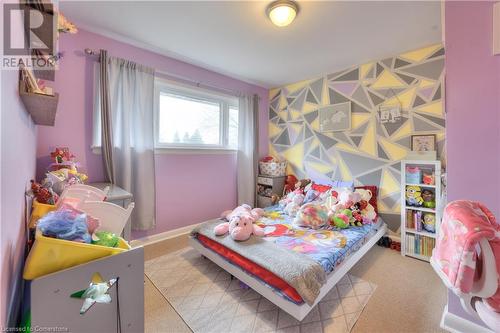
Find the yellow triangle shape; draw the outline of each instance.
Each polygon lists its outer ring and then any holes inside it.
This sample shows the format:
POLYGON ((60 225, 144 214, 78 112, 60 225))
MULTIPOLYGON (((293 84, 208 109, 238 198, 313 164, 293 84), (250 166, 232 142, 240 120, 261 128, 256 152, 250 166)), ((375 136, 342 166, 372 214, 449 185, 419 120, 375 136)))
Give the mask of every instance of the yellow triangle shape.
POLYGON ((401 211, 401 203, 399 202, 395 204, 392 210, 395 213, 400 213, 401 211))
POLYGON ((285 88, 287 89, 289 93, 292 93, 297 91, 305 86, 311 82, 311 80, 305 80, 303 81, 297 82, 286 86, 285 88))
POLYGON ((421 89, 429 87, 434 85, 435 83, 436 82, 431 80, 425 79, 421 79, 419 85, 419 86, 421 89))
POLYGON ((270 100, 274 95, 276 95, 281 88, 273 88, 269 90, 269 96, 270 100))
POLYGON ((315 139, 314 139, 311 144, 309 148, 309 151, 306 153, 309 153, 313 151, 319 144, 319 140, 315 139))
POLYGON ((299 111, 294 110, 290 110, 290 115, 291 113, 292 120, 296 120, 300 118, 302 113, 299 111))
POLYGON ((367 113, 353 113, 351 117, 351 126, 353 130, 356 129, 362 125, 368 120, 371 118, 371 114, 367 113))
POLYGON ((430 103, 416 109, 416 111, 430 114, 436 116, 441 117, 443 116, 442 103, 442 102, 443 101, 439 100, 432 103, 430 103))
POLYGON ((384 201, 378 200, 377 203, 377 208, 379 212, 384 213, 390 212, 390 209, 382 202, 384 201))
POLYGON ((372 121, 368 126, 368 127, 359 146, 359 149, 364 152, 371 155, 377 157, 376 144, 375 126, 372 121))
POLYGON ((323 86, 322 101, 322 105, 329 105, 330 103, 328 89, 327 82, 328 82, 326 77, 324 77, 323 80, 323 86))
POLYGON ((310 125, 310 127, 314 130, 319 131, 319 117, 315 119, 310 125))
POLYGON ((281 110, 285 109, 287 105, 287 101, 285 95, 283 94, 281 94, 279 104, 279 109, 281 110))
POLYGON ((335 148, 341 150, 354 153, 359 154, 359 151, 355 148, 345 143, 344 143, 341 142, 336 145, 335 144, 335 148))
POLYGON ((326 164, 322 164, 308 161, 309 162, 306 162, 308 166, 312 168, 320 173, 325 174, 331 171, 332 171, 332 167, 330 165, 326 164))
POLYGON ((306 103, 305 102, 303 108, 302 113, 310 113, 310 112, 318 110, 318 106, 314 104, 306 103))
POLYGON ((405 53, 400 55, 400 57, 414 62, 419 62, 423 60, 439 49, 439 48, 443 46, 441 44, 438 44, 423 48, 413 51, 405 53))
POLYGON ((379 141, 384 149, 384 150, 389 156, 392 161, 396 161, 404 159, 407 155, 407 150, 398 145, 395 144, 383 138, 379 138, 379 141))
POLYGON ((398 131, 392 135, 391 140, 395 141, 399 139, 410 135, 412 131, 412 126, 410 121, 406 121, 404 125, 400 127, 398 131))
POLYGON ((372 68, 374 65, 374 63, 372 62, 370 63, 364 64, 360 66, 360 78, 363 79, 372 68))
POLYGON ((403 109, 407 109, 411 108, 412 103, 414 99, 416 92, 417 87, 411 87, 411 88, 403 92, 398 95, 391 98, 387 100, 382 104, 385 106, 391 106, 401 104, 401 105, 403 109))
POLYGON ((394 193, 400 191, 400 184, 387 169, 384 169, 383 171, 380 188, 381 187, 380 197, 382 198, 394 193))
POLYGON ((279 112, 278 111, 278 115, 284 120, 287 121, 288 119, 288 111, 284 110, 279 112))
POLYGON ((295 145, 289 149, 283 152, 283 155, 288 162, 293 164, 297 167, 302 170, 303 168, 304 145, 303 141, 300 143, 295 145))
POLYGON ((378 78, 373 84, 371 87, 373 89, 394 88, 402 88, 406 86, 406 84, 405 84, 398 79, 393 73, 387 70, 384 70, 380 76, 378 78))
POLYGON ((282 129, 274 124, 273 122, 269 122, 269 137, 272 138, 281 133, 282 129))
POLYGON ((353 180, 352 179, 352 177, 348 167, 346 165, 344 161, 340 158, 339 161, 339 169, 341 174, 342 180, 347 181, 353 180))

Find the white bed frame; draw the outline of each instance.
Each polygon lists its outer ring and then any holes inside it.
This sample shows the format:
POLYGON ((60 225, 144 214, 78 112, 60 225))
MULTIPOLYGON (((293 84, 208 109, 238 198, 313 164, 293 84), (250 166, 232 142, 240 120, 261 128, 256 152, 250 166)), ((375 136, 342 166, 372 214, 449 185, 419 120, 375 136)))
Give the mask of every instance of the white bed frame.
POLYGON ((190 245, 204 256, 212 261, 230 274, 237 278, 284 311, 301 322, 312 309, 338 282, 371 248, 386 232, 387 226, 379 217, 379 230, 367 240, 357 251, 353 252, 342 261, 327 277, 327 281, 322 287, 316 301, 311 305, 304 303, 298 305, 286 299, 257 278, 250 275, 237 266, 232 264, 215 252, 207 248, 195 239, 191 238, 189 240, 190 245))

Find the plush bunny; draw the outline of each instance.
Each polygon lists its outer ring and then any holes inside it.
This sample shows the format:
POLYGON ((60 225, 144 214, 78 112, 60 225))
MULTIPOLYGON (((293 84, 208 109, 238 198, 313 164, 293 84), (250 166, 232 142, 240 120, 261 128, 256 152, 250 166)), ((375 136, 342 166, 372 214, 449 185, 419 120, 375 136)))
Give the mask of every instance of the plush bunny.
POLYGON ((235 240, 240 241, 244 241, 250 238, 253 233, 257 236, 264 236, 264 230, 253 223, 257 220, 264 214, 264 210, 257 208, 252 209, 249 205, 244 204, 244 205, 239 206, 233 210, 224 212, 222 217, 229 221, 217 225, 214 230, 215 234, 219 236, 229 232, 230 236, 235 240))
POLYGON ((375 211, 374 207, 370 203, 370 201, 372 197, 372 193, 370 190, 366 189, 356 189, 355 193, 359 194, 361 198, 360 203, 361 215, 368 220, 372 222, 376 220, 377 214, 375 211))

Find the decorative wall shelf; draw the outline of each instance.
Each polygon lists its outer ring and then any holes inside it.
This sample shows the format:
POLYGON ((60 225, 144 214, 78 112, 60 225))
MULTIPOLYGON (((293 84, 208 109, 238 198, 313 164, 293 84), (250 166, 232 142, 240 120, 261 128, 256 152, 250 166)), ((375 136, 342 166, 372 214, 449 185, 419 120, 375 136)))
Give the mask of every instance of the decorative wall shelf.
POLYGON ((19 94, 22 101, 26 109, 30 115, 36 125, 54 126, 57 109, 59 94, 54 92, 54 96, 35 93, 31 93, 27 92, 24 84, 21 79, 19 83, 19 94))

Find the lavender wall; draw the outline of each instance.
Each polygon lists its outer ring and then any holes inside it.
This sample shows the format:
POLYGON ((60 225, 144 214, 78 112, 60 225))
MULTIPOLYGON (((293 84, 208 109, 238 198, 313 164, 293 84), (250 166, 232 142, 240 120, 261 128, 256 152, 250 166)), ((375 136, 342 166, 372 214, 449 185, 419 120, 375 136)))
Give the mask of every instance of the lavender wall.
POLYGON ((1 318, 0 327, 6 326, 9 319, 11 302, 18 302, 18 297, 11 297, 19 292, 23 260, 25 237, 25 198, 24 194, 30 179, 34 178, 35 170, 36 128, 20 101, 18 91, 18 71, 8 71, 1 72, 1 191, 1 211, 0 234, 1 257, 0 265, 1 273, 0 306, 1 318))
MULTIPOLYGON (((486 204, 499 219, 500 217, 500 139, 500 56, 492 56, 492 12, 493 2, 465 2, 445 1, 446 93, 447 124, 446 128, 448 169, 448 200, 465 199, 478 200, 486 204)), ((464 313, 457 297, 449 292, 449 311, 461 317, 471 318, 464 313)))
MULTIPOLYGON (((39 131, 37 153, 37 176, 41 177, 48 162, 47 154, 54 146, 68 146, 87 169, 91 181, 100 181, 104 178, 100 155, 95 155, 90 148, 92 140, 92 69, 96 58, 84 55, 83 48, 106 49, 110 55, 126 58, 152 67, 156 69, 214 85, 218 87, 260 95, 260 155, 267 154, 267 124, 268 90, 220 74, 89 32, 80 30, 77 35, 61 35, 59 47, 64 54, 59 70, 56 74, 55 91, 60 93, 59 107, 55 127, 41 127, 39 131)), ((161 154, 156 156, 157 220, 157 227, 147 232, 134 232, 134 238, 141 237, 196 223, 219 215, 222 210, 228 209, 236 205, 236 159, 234 154, 204 155, 173 155, 161 154)))

